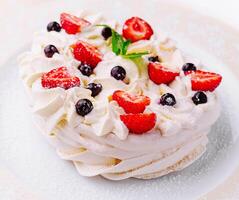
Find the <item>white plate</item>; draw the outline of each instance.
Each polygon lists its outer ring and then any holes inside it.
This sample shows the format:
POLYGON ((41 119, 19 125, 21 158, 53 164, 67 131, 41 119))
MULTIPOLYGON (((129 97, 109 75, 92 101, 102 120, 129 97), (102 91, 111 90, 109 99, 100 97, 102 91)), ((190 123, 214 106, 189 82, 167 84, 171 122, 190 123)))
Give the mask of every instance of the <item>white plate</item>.
MULTIPOLYGON (((226 58, 227 50, 225 46, 232 41, 230 33, 221 33, 220 24, 204 23, 205 18, 195 13, 185 13, 186 10, 163 4, 156 8, 155 4, 144 3, 144 9, 135 11, 141 16, 147 19, 150 19, 150 15, 157 16, 150 20, 155 26, 159 20, 159 27, 167 32, 176 39, 179 43, 180 48, 200 59, 209 69, 223 74, 223 83, 219 90, 220 95, 222 102, 222 113, 220 119, 213 127, 209 137, 210 140, 207 152, 197 161, 192 165, 180 172, 175 173, 153 180, 141 180, 131 179, 118 182, 114 182, 106 180, 100 177, 92 178, 81 177, 71 163, 62 160, 58 158, 54 150, 46 141, 33 124, 28 108, 26 95, 17 74, 18 72, 16 58, 19 53, 27 49, 20 49, 1 67, 0 78, 0 162, 9 168, 30 190, 39 195, 40 199, 49 200, 55 199, 60 200, 93 199, 104 200, 108 199, 115 200, 123 199, 138 200, 142 199, 147 200, 161 199, 164 200, 192 200, 211 190, 229 176, 238 165, 239 141, 235 139, 239 135, 236 122, 239 120, 238 109, 239 95, 234 92, 239 85, 234 71, 227 66, 232 60, 226 58), (190 14, 190 18, 186 17, 190 14)), ((99 10, 108 11, 107 15, 120 18, 121 16, 125 17, 131 15, 133 6, 129 3, 126 9, 122 4, 114 3, 106 1, 111 5, 100 4, 99 10), (109 10, 110 5, 114 8, 114 10, 109 10)), ((238 57, 238 52, 230 50, 232 58, 238 57)), ((82 5, 87 5, 86 0, 82 5)))

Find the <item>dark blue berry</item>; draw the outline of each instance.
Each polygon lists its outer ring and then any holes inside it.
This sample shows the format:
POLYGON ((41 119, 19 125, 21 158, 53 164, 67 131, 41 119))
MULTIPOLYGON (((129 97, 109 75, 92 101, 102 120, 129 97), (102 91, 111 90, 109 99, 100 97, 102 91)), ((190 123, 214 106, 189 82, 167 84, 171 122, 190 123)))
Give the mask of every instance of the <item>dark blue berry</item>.
POLYGON ((192 63, 185 63, 182 68, 182 69, 184 72, 189 71, 196 71, 197 70, 195 65, 192 63))
POLYGON ((173 94, 167 93, 163 95, 162 95, 160 99, 160 104, 164 106, 166 105, 169 106, 174 106, 176 104, 176 100, 173 94))
POLYGON ((112 34, 111 28, 107 27, 106 27, 104 28, 103 28, 101 33, 105 40, 106 40, 113 35, 112 34))
POLYGON ((208 103, 207 102, 207 97, 205 93, 198 91, 200 92, 196 92, 192 98, 192 102, 193 101, 195 105, 202 104, 208 103))
POLYGON ((158 56, 152 56, 148 58, 148 61, 151 62, 160 62, 160 60, 158 56))
POLYGON ((97 96, 102 90, 102 86, 99 82, 98 84, 96 83, 89 83, 87 87, 87 89, 91 90, 92 94, 90 95, 93 97, 97 96))
POLYGON ((112 68, 111 72, 111 76, 115 78, 117 80, 124 80, 126 76, 126 72, 124 68, 120 66, 116 66, 112 68))
POLYGON ((77 114, 81 116, 84 116, 91 112, 93 109, 93 105, 91 101, 87 99, 80 99, 76 104, 75 106, 77 114))
POLYGON ((58 49, 53 45, 49 45, 45 47, 44 50, 45 56, 49 58, 52 58, 55 53, 59 53, 58 49))
POLYGON ((47 26, 47 30, 48 32, 53 31, 60 32, 61 31, 61 27, 60 24, 54 21, 52 22, 50 22, 47 26))
POLYGON ((93 72, 93 68, 90 66, 86 64, 84 64, 82 63, 78 68, 81 72, 82 74, 86 76, 90 76, 93 72))

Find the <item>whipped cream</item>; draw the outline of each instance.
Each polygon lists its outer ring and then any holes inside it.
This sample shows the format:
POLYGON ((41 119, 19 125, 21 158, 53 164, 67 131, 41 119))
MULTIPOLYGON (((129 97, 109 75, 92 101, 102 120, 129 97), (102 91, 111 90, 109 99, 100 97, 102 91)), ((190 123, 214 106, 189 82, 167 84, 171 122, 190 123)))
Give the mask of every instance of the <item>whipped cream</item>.
MULTIPOLYGON (((101 27, 90 26, 81 33, 74 35, 70 35, 64 32, 50 32, 42 31, 35 34, 31 50, 21 55, 19 59, 20 74, 30 98, 30 104, 37 124, 54 146, 61 158, 73 161, 80 174, 86 176, 100 175, 113 180, 119 180, 131 177, 142 178, 151 178, 163 175, 176 170, 182 169, 195 160, 204 152, 207 142, 207 135, 212 124, 217 120, 220 110, 218 99, 214 92, 206 92, 208 103, 196 106, 191 99, 195 92, 191 91, 191 81, 182 73, 169 85, 162 84, 158 85, 149 80, 147 71, 132 61, 115 55, 107 45, 101 34, 101 27), (156 126, 149 133, 141 135, 130 134, 127 128, 119 117, 125 111, 114 101, 109 102, 109 97, 117 90, 124 90, 136 94, 140 92, 151 98, 151 104, 146 108, 146 112, 154 112, 157 116, 156 126), (81 63, 75 60, 69 47, 80 39, 97 47, 104 55, 103 59, 94 70, 94 74, 89 77, 83 76, 77 68, 81 63), (43 73, 62 66, 66 66, 72 74, 80 78, 81 87, 74 87, 67 90, 60 88, 44 89, 41 84, 41 77, 43 73), (78 100, 86 97, 93 103, 94 109, 84 117, 77 115, 75 111, 75 105, 78 100), (118 81, 110 75, 111 68, 118 65, 123 66, 126 71, 128 82, 118 81), (174 107, 158 105, 159 97, 165 93, 170 93, 177 97, 177 103, 174 107), (83 87, 92 82, 102 84, 103 88, 102 92, 95 98, 91 97, 91 91, 83 87), (44 47, 50 44, 55 45, 60 52, 49 59, 44 54, 44 47)), ((162 65, 172 69, 179 70, 184 63, 190 61, 197 62, 192 58, 185 57, 181 51, 175 47, 174 42, 160 33, 155 33, 150 40, 142 40, 129 45, 129 53, 149 51, 159 55, 162 60, 162 65)), ((100 15, 85 15, 81 15, 93 24, 107 24, 116 30, 120 29, 116 22, 106 20, 100 15)), ((147 56, 144 56, 143 66, 147 64, 147 56)))

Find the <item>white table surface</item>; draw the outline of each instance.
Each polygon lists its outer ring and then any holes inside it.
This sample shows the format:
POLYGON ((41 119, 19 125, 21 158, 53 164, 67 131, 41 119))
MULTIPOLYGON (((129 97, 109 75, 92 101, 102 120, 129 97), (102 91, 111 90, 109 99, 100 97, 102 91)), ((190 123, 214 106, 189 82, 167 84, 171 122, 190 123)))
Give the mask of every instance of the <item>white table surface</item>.
MULTIPOLYGON (((0 39, 1 44, 0 47, 0 65, 4 63, 12 53, 17 50, 22 46, 29 42, 32 37, 33 32, 39 28, 39 22, 34 24, 34 20, 28 19, 33 13, 37 13, 42 11, 38 8, 44 3, 48 1, 50 2, 53 0, 0 0, 0 28, 1 26, 0 39), (14 18, 11 16, 14 15, 14 18)), ((239 30, 239 16, 238 12, 239 8, 239 1, 235 0, 170 0, 176 4, 181 3, 191 7, 201 13, 205 15, 209 15, 222 21, 230 25, 239 30)), ((20 181, 15 178, 13 174, 4 166, 0 166, 0 199, 9 200, 20 200, 22 199, 27 200, 31 200, 36 199, 32 193, 22 186, 20 181)), ((238 176, 231 177, 230 181, 233 182, 232 193, 237 189, 239 194, 239 189, 237 183, 239 179, 239 173, 238 176)), ((45 14, 44 18, 38 20, 41 21, 43 26, 47 21, 47 15, 45 14)), ((215 199, 212 193, 210 199, 215 199)), ((157 2, 157 0, 153 0, 151 1, 157 2)))

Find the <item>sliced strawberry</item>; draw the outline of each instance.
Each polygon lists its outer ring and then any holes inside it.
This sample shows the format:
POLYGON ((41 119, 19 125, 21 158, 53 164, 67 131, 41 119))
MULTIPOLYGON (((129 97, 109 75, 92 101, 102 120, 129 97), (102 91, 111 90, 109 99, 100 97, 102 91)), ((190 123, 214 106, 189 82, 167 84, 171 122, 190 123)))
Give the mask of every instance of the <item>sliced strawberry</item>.
POLYGON ((154 128, 156 121, 156 115, 157 114, 153 113, 146 114, 140 113, 136 114, 130 114, 120 115, 120 118, 129 130, 130 133, 139 134, 141 134, 149 131, 154 128))
POLYGON ((146 96, 142 95, 133 95, 123 91, 118 90, 113 93, 112 99, 116 101, 119 105, 120 106, 124 109, 126 113, 140 113, 144 112, 146 106, 150 104, 150 98, 146 96))
POLYGON ((62 28, 69 34, 75 34, 81 32, 83 28, 84 28, 91 25, 91 23, 86 20, 85 19, 74 16, 67 13, 62 13, 60 17, 60 20, 62 28))
POLYGON ((76 44, 72 45, 74 58, 77 60, 82 62, 82 63, 90 65, 93 68, 95 68, 98 63, 102 60, 102 55, 100 51, 94 46, 86 42, 82 41, 78 41, 76 44))
POLYGON ((42 75, 41 81, 42 87, 50 89, 50 88, 54 88, 59 87, 66 89, 66 90, 73 87, 80 86, 80 80, 79 78, 75 76, 71 76, 68 71, 66 67, 61 67, 52 70, 42 75))
POLYGON ((211 92, 215 90, 219 85, 222 79, 222 76, 218 74, 210 72, 200 71, 202 70, 198 70, 196 71, 189 71, 185 73, 185 74, 191 78, 192 90, 197 91, 211 91, 211 92))
POLYGON ((147 22, 142 19, 138 17, 133 17, 125 21, 123 28, 123 35, 126 39, 132 41, 130 42, 135 42, 141 40, 149 40, 153 34, 153 31, 151 27, 147 22))
POLYGON ((176 76, 179 76, 179 72, 174 71, 161 65, 161 64, 156 62, 154 63, 150 62, 148 66, 148 70, 149 78, 156 84, 160 84, 165 83, 163 84, 168 84, 174 80, 176 76))

